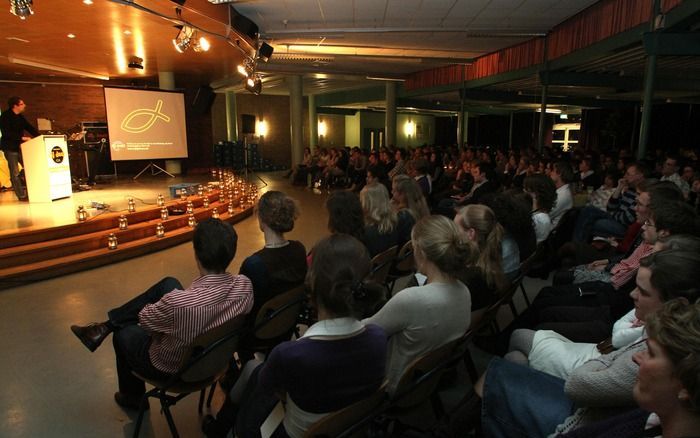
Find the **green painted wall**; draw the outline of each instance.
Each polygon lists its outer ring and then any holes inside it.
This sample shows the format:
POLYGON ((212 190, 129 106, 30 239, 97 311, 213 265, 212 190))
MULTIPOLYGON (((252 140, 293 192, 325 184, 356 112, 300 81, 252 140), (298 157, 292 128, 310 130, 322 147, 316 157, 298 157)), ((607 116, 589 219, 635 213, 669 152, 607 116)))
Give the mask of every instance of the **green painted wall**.
POLYGON ((360 146, 360 114, 359 112, 352 116, 345 116, 345 145, 352 147, 356 146, 360 146))

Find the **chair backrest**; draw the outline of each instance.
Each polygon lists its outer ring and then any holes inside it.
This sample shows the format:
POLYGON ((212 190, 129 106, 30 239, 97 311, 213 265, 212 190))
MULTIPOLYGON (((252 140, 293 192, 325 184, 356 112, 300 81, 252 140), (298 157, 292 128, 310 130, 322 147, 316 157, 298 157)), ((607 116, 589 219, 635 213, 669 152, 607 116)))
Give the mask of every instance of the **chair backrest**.
POLYGON ((461 337, 423 355, 412 362, 403 374, 391 399, 392 406, 403 408, 416 406, 427 400, 436 389, 442 376, 449 366, 456 363, 454 355, 455 349, 464 339, 461 337))
POLYGON ((278 338, 292 331, 296 325, 297 318, 301 309, 305 292, 305 286, 302 284, 269 300, 261 307, 256 316, 254 334, 257 339, 262 340, 269 340, 278 338))
POLYGON ((364 436, 363 430, 359 428, 355 431, 346 434, 352 427, 359 423, 365 418, 376 411, 385 400, 387 396, 385 390, 386 384, 383 384, 378 390, 368 397, 353 404, 326 416, 312 425, 304 434, 304 438, 336 437, 340 435, 350 437, 359 436, 364 436))
POLYGON ((181 381, 190 383, 203 381, 217 375, 226 369, 233 354, 236 350, 246 315, 239 315, 233 319, 196 337, 185 355, 179 372, 176 376, 181 381))
POLYGON ((404 244, 400 250, 396 258, 395 266, 395 270, 399 272, 413 272, 415 269, 415 260, 413 256, 413 251, 411 239, 404 244))
POLYGON ((391 268, 393 262, 397 254, 398 247, 395 245, 372 258, 372 271, 370 275, 371 279, 380 284, 384 284, 391 268))
POLYGON ((497 313, 501 306, 509 303, 513 298, 524 276, 522 272, 521 272, 504 288, 499 293, 499 297, 496 302, 495 302, 486 308, 478 311, 472 312, 472 318, 470 326, 470 330, 477 331, 487 326, 496 319, 497 313))

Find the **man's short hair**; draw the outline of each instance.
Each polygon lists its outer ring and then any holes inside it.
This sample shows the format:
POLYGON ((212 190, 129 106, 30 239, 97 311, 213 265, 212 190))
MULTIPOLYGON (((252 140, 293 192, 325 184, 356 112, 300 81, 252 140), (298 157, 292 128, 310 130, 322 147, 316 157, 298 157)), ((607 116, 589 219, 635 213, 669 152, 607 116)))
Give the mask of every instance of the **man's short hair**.
POLYGON ((656 203, 652 206, 655 225, 657 232, 661 230, 665 230, 672 234, 686 234, 696 236, 700 236, 700 221, 698 215, 690 205, 683 201, 664 201, 656 203))
POLYGON ((221 273, 225 272, 235 255, 237 247, 237 235, 232 225, 217 219, 209 218, 199 223, 194 230, 193 243, 196 257, 202 267, 208 271, 212 272, 221 273))
POLYGON ((562 181, 567 184, 574 181, 574 172, 569 162, 563 161, 558 161, 554 163, 554 167, 559 175, 562 181))
POLYGON ((18 96, 13 96, 8 99, 8 109, 12 109, 19 104, 22 100, 22 98, 18 96))

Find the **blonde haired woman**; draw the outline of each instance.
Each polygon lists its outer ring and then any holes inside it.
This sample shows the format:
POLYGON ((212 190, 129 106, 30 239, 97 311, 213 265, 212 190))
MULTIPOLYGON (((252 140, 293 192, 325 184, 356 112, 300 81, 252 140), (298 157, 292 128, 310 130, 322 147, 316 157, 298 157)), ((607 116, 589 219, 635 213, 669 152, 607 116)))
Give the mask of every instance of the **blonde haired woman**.
POLYGON ((466 267, 460 275, 460 279, 465 282, 472 292, 472 309, 476 310, 492 304, 497 298, 497 292, 507 284, 502 268, 502 261, 501 246, 504 234, 503 228, 497 221, 495 214, 489 207, 479 204, 473 204, 460 209, 454 219, 455 223, 463 230, 470 241, 474 242, 478 246, 479 254, 475 264, 466 267))
POLYGON ((424 218, 415 225, 412 234, 412 241, 417 269, 428 278, 424 285, 403 289, 391 298, 378 313, 364 321, 365 324, 375 324, 383 328, 389 337, 389 353, 387 370, 388 390, 393 391, 406 368, 413 360, 428 352, 462 336, 470 325, 471 299, 469 290, 456 276, 470 260, 475 257, 476 248, 457 227, 454 223, 445 217, 436 215, 424 218))
POLYGON ((410 238, 411 231, 415 223, 430 214, 426 200, 418 183, 412 178, 406 175, 398 175, 393 178, 392 187, 392 206, 397 212, 400 244, 407 242, 410 238))
POLYGON ((391 207, 388 191, 382 184, 371 184, 364 187, 360 193, 360 200, 364 215, 365 228, 363 241, 372 257, 394 246, 398 245, 399 241, 397 214, 391 207))

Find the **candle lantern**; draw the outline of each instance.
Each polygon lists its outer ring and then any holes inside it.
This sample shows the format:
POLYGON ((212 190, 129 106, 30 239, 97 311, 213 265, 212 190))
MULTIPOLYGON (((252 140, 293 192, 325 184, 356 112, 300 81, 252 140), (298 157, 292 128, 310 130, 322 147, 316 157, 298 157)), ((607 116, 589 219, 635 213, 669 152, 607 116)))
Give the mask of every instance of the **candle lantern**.
POLYGON ((76 212, 76 216, 78 220, 78 221, 83 222, 86 220, 87 220, 87 212, 82 205, 79 205, 77 210, 76 212))
POLYGON ((108 237, 108 249, 113 250, 117 249, 118 243, 116 235, 114 233, 110 233, 108 237))
POLYGON ((203 206, 204 208, 208 208, 210 203, 209 201, 209 197, 207 196, 206 195, 203 199, 203 206))
POLYGON ((161 238, 165 236, 165 229, 163 224, 162 223, 158 223, 156 227, 156 237, 161 238))
POLYGON ((196 226, 196 220, 194 215, 192 214, 190 214, 188 218, 188 226, 193 228, 194 227, 196 226))
POLYGON ((160 194, 157 197, 157 204, 159 207, 163 207, 165 205, 165 201, 163 196, 164 195, 160 194))
POLYGON ((132 213, 136 211, 135 208, 135 204, 133 198, 129 197, 131 198, 128 198, 128 212, 132 213))
POLYGON ((167 220, 168 218, 168 210, 166 207, 162 207, 160 211, 160 214, 161 220, 167 220))
POLYGON ((186 209, 186 213, 189 214, 193 214, 193 209, 194 209, 192 201, 188 201, 186 209))
POLYGON ((233 215, 234 213, 234 207, 233 202, 229 202, 228 205, 228 211, 229 215, 233 215))
POLYGON ((126 230, 128 227, 128 221, 125 215, 120 215, 119 220, 118 218, 119 228, 121 230, 126 230))
POLYGON ((219 219, 219 213, 217 208, 215 208, 212 211, 212 215, 210 216, 214 219, 219 219))

